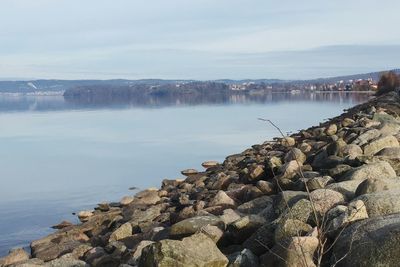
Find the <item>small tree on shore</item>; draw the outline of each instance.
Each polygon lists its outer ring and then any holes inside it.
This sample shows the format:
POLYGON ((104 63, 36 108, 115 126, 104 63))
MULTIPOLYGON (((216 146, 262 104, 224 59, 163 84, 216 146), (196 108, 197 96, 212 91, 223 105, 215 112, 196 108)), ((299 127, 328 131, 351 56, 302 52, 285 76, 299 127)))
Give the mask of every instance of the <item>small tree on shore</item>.
POLYGON ((400 87, 400 79, 398 75, 393 71, 390 71, 382 74, 378 83, 378 88, 377 95, 381 95, 395 90, 400 87))

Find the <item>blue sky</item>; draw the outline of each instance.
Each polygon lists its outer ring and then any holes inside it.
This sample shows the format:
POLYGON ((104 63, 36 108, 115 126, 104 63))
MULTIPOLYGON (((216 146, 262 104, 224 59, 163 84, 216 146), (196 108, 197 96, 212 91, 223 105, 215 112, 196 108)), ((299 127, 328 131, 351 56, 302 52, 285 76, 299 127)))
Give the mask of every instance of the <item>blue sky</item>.
POLYGON ((279 1, 261 0, 146 0, 0 0, 0 78, 55 78, 70 79, 151 78, 180 79, 259 78, 304 79, 375 71, 400 67, 400 1, 390 0, 337 0, 333 1, 307 0, 302 1, 294 0, 279 1))

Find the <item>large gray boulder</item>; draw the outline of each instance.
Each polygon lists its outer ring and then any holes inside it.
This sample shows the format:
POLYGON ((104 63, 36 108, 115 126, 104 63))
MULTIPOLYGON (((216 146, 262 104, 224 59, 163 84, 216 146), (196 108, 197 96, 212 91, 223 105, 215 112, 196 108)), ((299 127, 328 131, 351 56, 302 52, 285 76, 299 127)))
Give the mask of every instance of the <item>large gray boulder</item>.
POLYGON ((378 152, 385 148, 394 147, 399 147, 399 143, 395 137, 391 135, 387 136, 384 136, 372 141, 364 146, 364 155, 374 155, 378 152))
POLYGON ((183 239, 182 241, 166 239, 150 245, 143 249, 139 264, 140 267, 172 267, 170 266, 179 267, 225 267, 228 263, 227 257, 221 253, 213 241, 205 235, 201 233, 199 233, 183 239))
POLYGON ((352 170, 348 171, 345 175, 344 180, 364 180, 370 178, 392 178, 396 176, 396 174, 394 170, 389 163, 382 161, 383 162, 379 162, 368 164, 366 164, 352 170))
POLYGON ((363 181, 358 187, 356 191, 356 196, 359 196, 365 194, 390 190, 400 190, 400 180, 399 176, 394 178, 370 178, 363 181))
POLYGON ((183 220, 173 225, 170 229, 170 236, 174 238, 178 238, 187 236, 191 235, 195 233, 203 227, 207 225, 211 225, 220 226, 221 228, 225 227, 223 222, 219 217, 215 216, 196 216, 198 217, 194 217, 183 220))
POLYGON ((335 264, 339 267, 354 266, 364 267, 381 266, 394 267, 399 266, 399 262, 400 248, 399 244, 400 236, 400 214, 395 214, 363 220, 355 223, 351 225, 342 232, 334 246, 331 258, 331 265, 335 264), (339 259, 343 259, 342 260, 338 262, 339 259))
POLYGON ((386 215, 400 212, 400 190, 391 190, 387 191, 377 192, 374 193, 361 195, 354 200, 362 200, 366 206, 367 212, 369 217, 374 217, 386 215))

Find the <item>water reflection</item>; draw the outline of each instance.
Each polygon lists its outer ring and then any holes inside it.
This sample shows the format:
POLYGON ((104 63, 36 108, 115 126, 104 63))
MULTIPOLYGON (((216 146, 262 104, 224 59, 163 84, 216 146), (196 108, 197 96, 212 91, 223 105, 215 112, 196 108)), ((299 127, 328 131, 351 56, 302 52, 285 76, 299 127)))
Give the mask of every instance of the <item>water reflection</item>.
POLYGON ((147 108, 178 106, 214 105, 247 104, 253 104, 251 103, 263 104, 285 102, 293 102, 306 101, 360 103, 366 101, 372 95, 368 93, 338 92, 306 92, 293 94, 289 93, 280 93, 270 92, 263 94, 230 94, 202 95, 194 95, 190 94, 186 95, 164 96, 143 96, 131 98, 101 98, 91 97, 65 98, 61 95, 55 96, 28 96, 24 95, 18 96, 0 95, 0 112, 31 111, 50 111, 63 110, 86 109, 111 108, 130 108, 134 107, 147 108))

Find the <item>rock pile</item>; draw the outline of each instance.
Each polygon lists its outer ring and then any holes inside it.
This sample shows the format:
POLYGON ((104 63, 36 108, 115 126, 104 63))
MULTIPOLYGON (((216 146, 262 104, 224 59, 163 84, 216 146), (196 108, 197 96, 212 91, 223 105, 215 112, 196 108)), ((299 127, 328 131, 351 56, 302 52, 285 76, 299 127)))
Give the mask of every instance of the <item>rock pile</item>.
POLYGON ((223 163, 204 162, 205 172, 190 169, 183 171, 186 179, 164 180, 160 189, 149 189, 132 196, 122 198, 120 203, 102 203, 93 211, 85 211, 78 214, 83 223, 76 225, 64 223, 57 225, 58 231, 44 238, 31 243, 31 256, 19 248, 0 260, 0 266, 23 266, 27 267, 50 266, 160 266, 236 266, 297 266, 398 266, 397 258, 400 253, 400 145, 400 98, 394 94, 388 94, 351 109, 346 113, 325 123, 290 136, 257 145, 239 154, 228 156, 223 163))

